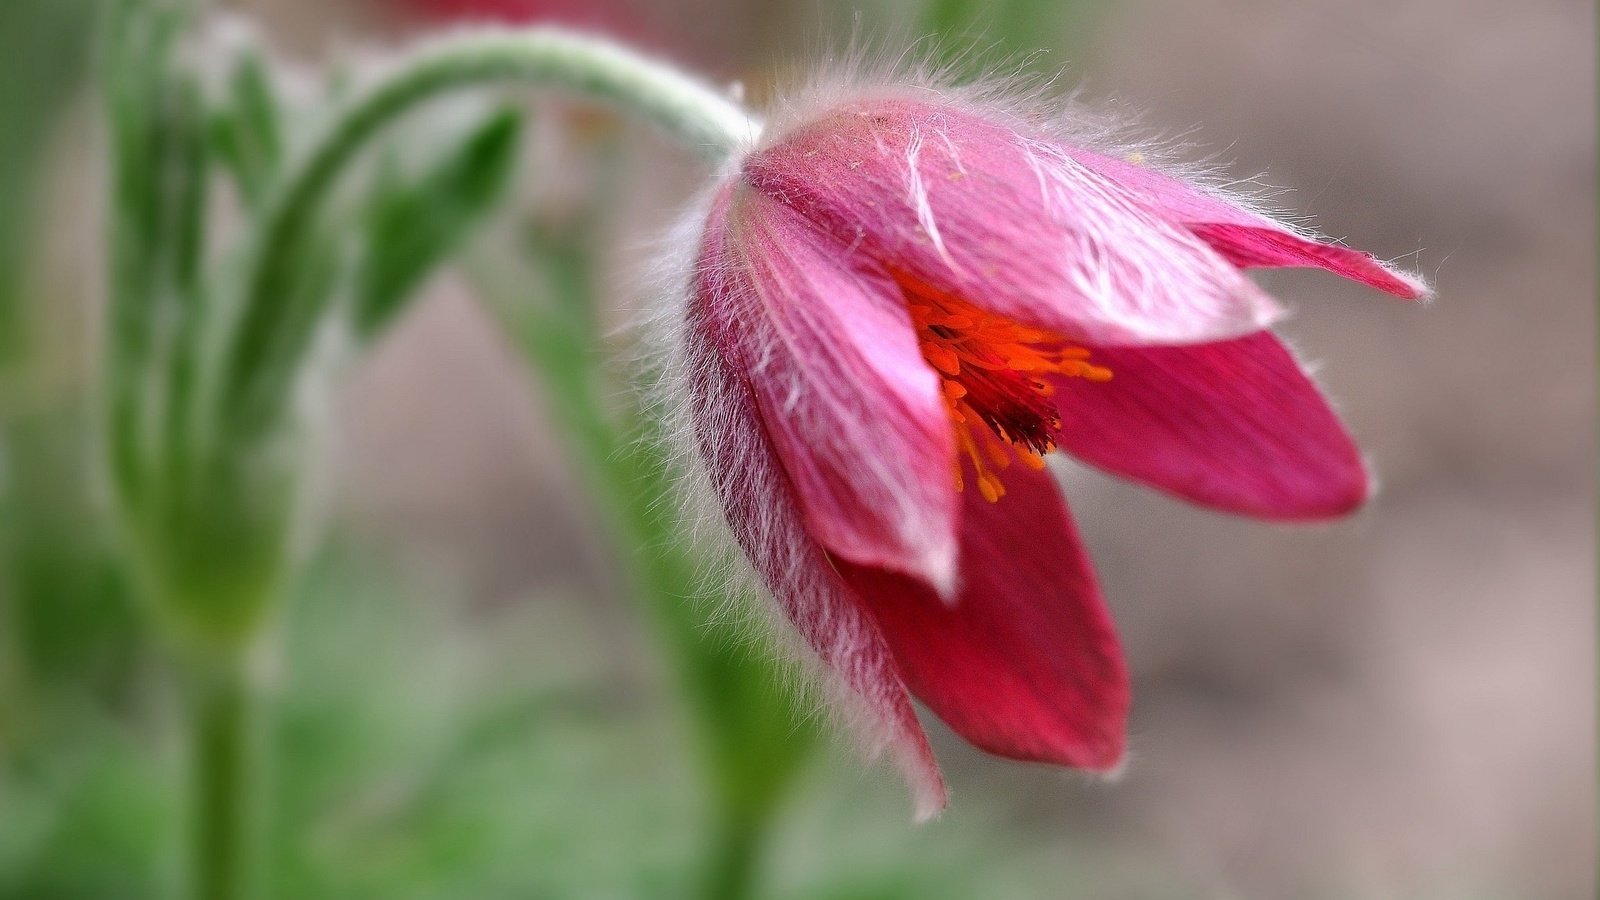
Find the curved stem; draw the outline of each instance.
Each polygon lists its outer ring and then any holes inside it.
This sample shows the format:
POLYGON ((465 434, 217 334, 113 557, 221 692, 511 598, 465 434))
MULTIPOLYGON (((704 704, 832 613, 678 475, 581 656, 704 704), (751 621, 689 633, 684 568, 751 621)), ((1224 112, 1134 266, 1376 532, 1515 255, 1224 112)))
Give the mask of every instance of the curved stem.
POLYGON ((719 161, 755 139, 760 125, 724 96, 668 65, 647 58, 608 41, 554 29, 531 29, 520 31, 490 31, 444 39, 415 53, 396 70, 350 103, 269 194, 258 232, 259 243, 245 273, 243 305, 225 360, 222 385, 224 409, 248 407, 247 384, 292 331, 280 324, 293 319, 281 299, 286 293, 278 279, 297 244, 308 234, 319 204, 340 175, 371 138, 421 104, 455 90, 499 83, 515 83, 576 93, 638 115, 664 129, 707 158, 719 161))

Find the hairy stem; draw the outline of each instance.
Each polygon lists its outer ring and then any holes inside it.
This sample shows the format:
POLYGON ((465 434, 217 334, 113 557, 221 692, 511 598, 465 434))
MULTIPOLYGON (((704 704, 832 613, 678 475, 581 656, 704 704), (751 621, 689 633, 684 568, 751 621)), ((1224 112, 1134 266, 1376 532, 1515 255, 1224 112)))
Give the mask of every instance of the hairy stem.
POLYGON ((338 177, 376 134, 426 102, 454 91, 508 83, 575 93, 637 115, 655 124, 711 160, 719 160, 754 139, 760 127, 732 101, 679 71, 610 42, 553 29, 489 31, 441 40, 412 54, 395 71, 366 90, 334 117, 320 139, 290 167, 266 200, 254 254, 245 273, 242 307, 224 359, 221 403, 226 410, 249 418, 261 411, 251 383, 263 372, 282 371, 282 356, 294 357, 304 336, 294 326, 304 313, 293 309, 281 277, 338 177))

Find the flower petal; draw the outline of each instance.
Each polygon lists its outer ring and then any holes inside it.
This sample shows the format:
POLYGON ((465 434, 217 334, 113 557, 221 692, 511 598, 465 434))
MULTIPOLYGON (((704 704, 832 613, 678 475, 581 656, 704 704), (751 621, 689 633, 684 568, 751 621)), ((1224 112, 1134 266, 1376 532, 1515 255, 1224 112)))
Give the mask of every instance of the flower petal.
POLYGON ((1115 770, 1122 758, 1130 696, 1129 678, 1114 629, 1086 555, 1050 474, 1015 465, 1005 473, 1006 494, 996 503, 987 502, 974 490, 963 492, 962 588, 954 603, 942 603, 920 584, 895 574, 845 563, 840 569, 865 606, 871 610, 911 691, 963 737, 982 749, 1006 757, 1104 771, 1115 770))
POLYGON ((887 744, 913 790, 917 818, 927 818, 946 806, 946 788, 900 675, 876 624, 841 580, 826 551, 809 536, 788 477, 769 440, 750 380, 725 359, 704 302, 691 301, 685 351, 690 383, 691 420, 712 485, 733 534, 785 615, 823 664, 831 698, 851 714, 852 724, 870 740, 869 753, 887 744))
POLYGON ((1259 330, 1277 317, 1277 306, 1230 263, 1193 235, 1140 207, 1119 186, 1078 163, 1056 145, 953 107, 899 100, 858 102, 776 141, 744 162, 743 177, 757 190, 789 206, 837 238, 854 258, 865 257, 938 292, 963 297, 993 312, 1081 341, 1124 344, 1200 342, 1259 330))
POLYGON ((718 337, 729 363, 740 368, 754 391, 757 409, 804 513, 808 532, 839 557, 920 577, 942 592, 949 592, 956 578, 956 501, 952 475, 954 439, 937 376, 924 360, 899 287, 884 275, 840 265, 843 248, 788 208, 748 189, 737 189, 725 201, 727 232, 702 261, 705 326, 718 337))
POLYGON ((1243 267, 1318 267, 1405 299, 1417 299, 1427 296, 1430 290, 1420 278, 1383 263, 1368 253, 1299 233, 1267 217, 1239 207, 1180 180, 1141 165, 1081 149, 1071 149, 1072 158, 1123 187, 1155 214, 1189 229, 1234 264, 1243 267))
POLYGON ((1202 505, 1270 519, 1313 520, 1341 516, 1357 508, 1368 496, 1368 478, 1361 454, 1341 422, 1289 351, 1271 334, 1264 332, 1238 339, 1193 347, 1094 348, 1092 360, 1114 373, 1109 381, 1092 383, 1084 379, 1053 379, 1061 420, 1060 448, 1091 465, 1157 487, 1202 505))

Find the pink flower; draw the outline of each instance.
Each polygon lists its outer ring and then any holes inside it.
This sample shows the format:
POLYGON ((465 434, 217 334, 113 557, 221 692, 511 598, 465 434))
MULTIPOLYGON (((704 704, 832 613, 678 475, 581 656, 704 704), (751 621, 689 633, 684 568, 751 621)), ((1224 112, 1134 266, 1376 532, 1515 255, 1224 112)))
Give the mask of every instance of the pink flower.
POLYGON ((570 0, 396 0, 401 4, 412 7, 422 14, 435 18, 456 20, 493 21, 512 23, 539 21, 562 20, 583 9, 584 3, 570 0))
POLYGON ((842 101, 768 135, 713 195, 685 317, 690 416, 704 464, 734 536, 787 617, 911 778, 921 816, 943 807, 946 789, 909 699, 914 695, 972 744, 1000 756, 1109 772, 1121 763, 1130 693, 1128 671, 1091 567, 1044 458, 1053 449, 1196 503, 1269 519, 1314 520, 1344 515, 1363 503, 1369 486, 1360 451, 1296 360, 1268 330, 1278 307, 1239 270, 1250 266, 1318 266, 1406 298, 1422 296, 1423 284, 1359 252, 1315 239, 1154 170, 1076 145, 1020 117, 936 94, 842 101))
POLYGON ((656 29, 640 7, 630 0, 386 0, 389 6, 399 8, 430 22, 469 23, 495 23, 515 25, 537 24, 576 27, 628 38, 635 41, 654 37, 656 29))

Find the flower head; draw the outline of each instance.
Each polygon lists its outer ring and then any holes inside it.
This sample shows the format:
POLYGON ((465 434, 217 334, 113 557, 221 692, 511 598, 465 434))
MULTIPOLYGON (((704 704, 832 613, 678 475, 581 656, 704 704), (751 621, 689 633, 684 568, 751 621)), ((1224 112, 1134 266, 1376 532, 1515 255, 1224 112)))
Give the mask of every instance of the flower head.
POLYGON ((910 701, 914 695, 967 740, 994 754, 1105 772, 1123 757, 1130 682, 1110 617, 1045 457, 1055 450, 1202 505, 1268 518, 1306 521, 1344 515, 1365 500, 1369 486, 1359 449, 1294 358, 1267 329, 1279 309, 1240 269, 1252 266, 1318 266, 1407 298, 1421 296, 1423 285, 1364 254, 1305 235, 1222 197, 1009 113, 941 92, 902 92, 843 99, 769 130, 716 190, 705 218, 684 323, 690 418, 707 473, 738 543, 790 622, 909 773, 922 815, 942 807, 946 790, 910 701))

